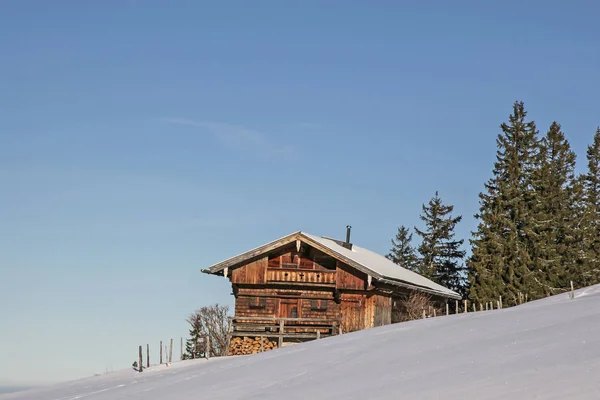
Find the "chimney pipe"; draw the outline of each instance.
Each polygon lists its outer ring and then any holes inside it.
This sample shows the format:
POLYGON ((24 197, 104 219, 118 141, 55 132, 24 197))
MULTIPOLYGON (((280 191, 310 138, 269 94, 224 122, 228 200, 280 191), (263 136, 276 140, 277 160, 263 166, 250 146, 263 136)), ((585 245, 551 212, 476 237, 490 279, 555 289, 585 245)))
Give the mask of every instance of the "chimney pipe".
POLYGON ((348 225, 345 227, 347 228, 346 237, 346 244, 350 244, 350 237, 351 227, 352 226, 348 225))

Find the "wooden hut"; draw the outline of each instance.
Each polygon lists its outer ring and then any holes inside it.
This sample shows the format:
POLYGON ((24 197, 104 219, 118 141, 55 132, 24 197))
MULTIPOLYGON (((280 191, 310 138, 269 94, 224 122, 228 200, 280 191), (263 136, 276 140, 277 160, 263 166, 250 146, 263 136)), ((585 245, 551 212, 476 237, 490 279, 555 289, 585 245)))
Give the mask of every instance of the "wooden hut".
MULTIPOLYGON (((392 262, 385 257, 351 243, 349 226, 345 241, 322 237, 299 231, 214 265, 202 272, 222 276, 230 280, 235 298, 235 306, 231 337, 265 338, 265 343, 275 342, 277 346, 384 325, 392 323, 392 311, 396 303, 412 291, 419 291, 430 295, 433 301, 444 303, 450 299, 461 299, 458 294, 392 262)), ((255 339, 254 346, 260 346, 255 339)))

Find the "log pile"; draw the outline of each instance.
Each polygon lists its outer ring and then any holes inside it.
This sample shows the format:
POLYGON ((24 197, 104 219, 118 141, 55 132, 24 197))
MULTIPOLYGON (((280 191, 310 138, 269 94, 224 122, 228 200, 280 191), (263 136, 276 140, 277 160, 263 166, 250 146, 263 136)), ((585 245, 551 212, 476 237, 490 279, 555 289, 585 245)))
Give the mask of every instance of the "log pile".
MULTIPOLYGON (((250 338, 246 337, 243 338, 239 337, 235 337, 231 339, 229 351, 229 355, 245 355, 256 354, 261 352, 261 337, 250 338)), ((268 351, 277 348, 277 341, 271 341, 267 338, 262 338, 262 351, 268 351)))

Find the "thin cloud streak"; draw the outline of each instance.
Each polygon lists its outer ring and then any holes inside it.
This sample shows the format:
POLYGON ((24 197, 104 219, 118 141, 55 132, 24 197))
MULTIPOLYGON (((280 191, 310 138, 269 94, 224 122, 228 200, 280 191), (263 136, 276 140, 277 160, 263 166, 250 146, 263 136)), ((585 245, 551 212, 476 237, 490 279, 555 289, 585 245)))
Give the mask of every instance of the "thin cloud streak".
POLYGON ((264 133, 241 126, 224 123, 206 122, 180 118, 166 118, 162 120, 170 124, 187 126, 201 129, 211 134, 224 144, 230 147, 241 148, 245 149, 249 147, 256 151, 269 153, 275 155, 288 155, 293 153, 294 149, 292 146, 279 146, 273 143, 264 133))

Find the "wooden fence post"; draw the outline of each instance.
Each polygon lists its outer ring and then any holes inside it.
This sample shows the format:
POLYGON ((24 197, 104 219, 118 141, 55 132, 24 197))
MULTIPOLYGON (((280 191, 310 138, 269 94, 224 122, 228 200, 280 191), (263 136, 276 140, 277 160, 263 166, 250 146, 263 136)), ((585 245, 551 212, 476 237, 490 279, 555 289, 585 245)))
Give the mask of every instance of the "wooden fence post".
POLYGON ((503 306, 502 301, 502 296, 499 296, 499 309, 502 309, 502 304, 503 306))
POLYGON ((169 358, 169 363, 172 363, 172 352, 173 344, 173 340, 171 337, 170 341, 170 345, 169 358))
POLYGON ((436 310, 434 307, 433 312, 433 316, 436 317, 436 310))
POLYGON ((426 313, 425 309, 423 309, 422 314, 422 318, 425 319, 426 319, 426 313))
POLYGON ((477 310, 476 305, 473 301, 472 305, 473 307, 473 312, 476 312, 477 310))
POLYGON ((162 341, 160 341, 160 364, 164 363, 163 362, 163 356, 162 341))
POLYGON ((468 311, 468 307, 467 300, 463 300, 464 304, 464 313, 467 313, 468 311))
POLYGON ((317 330, 316 335, 318 337, 316 337, 318 341, 320 338, 320 330, 317 330))
POLYGON ((481 312, 482 310, 483 312, 483 305, 484 304, 480 303, 479 304, 480 308, 479 306, 481 312))
POLYGON ((205 340, 205 358, 208 359, 210 358, 210 336, 208 335, 206 335, 205 340))
POLYGON ((147 344, 147 368, 151 367, 150 366, 149 348, 149 344, 147 344))
MULTIPOLYGON (((278 348, 282 348, 283 342, 284 320, 280 320, 279 327, 279 333, 278 348)), ((341 332, 341 325, 340 327, 340 334, 341 332)))
POLYGON ((446 301, 446 315, 449 315, 449 305, 446 301))
POLYGON ((229 355, 230 351, 232 334, 234 328, 233 325, 233 317, 228 317, 228 325, 226 347, 226 351, 225 355, 229 355))
POLYGON ((140 344, 139 349, 139 372, 141 373, 143 370, 143 360, 142 347, 140 344))
POLYGON ((574 299, 574 287, 572 279, 570 282, 571 292, 571 299, 574 299))
POLYGON ((459 312, 459 303, 457 299, 455 302, 455 313, 458 314, 459 312))
POLYGON ((180 360, 183 360, 183 340, 181 336, 180 339, 180 360))

